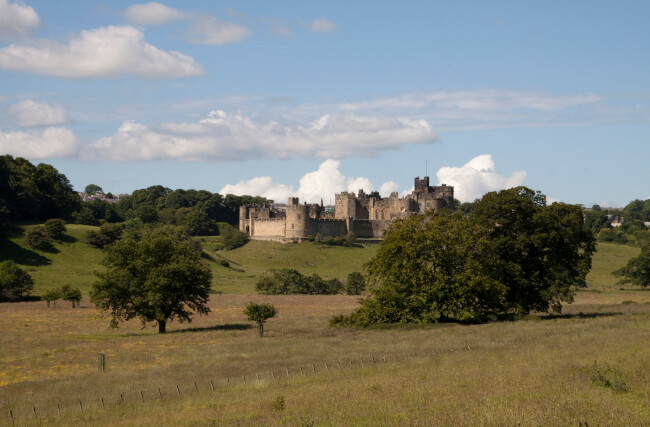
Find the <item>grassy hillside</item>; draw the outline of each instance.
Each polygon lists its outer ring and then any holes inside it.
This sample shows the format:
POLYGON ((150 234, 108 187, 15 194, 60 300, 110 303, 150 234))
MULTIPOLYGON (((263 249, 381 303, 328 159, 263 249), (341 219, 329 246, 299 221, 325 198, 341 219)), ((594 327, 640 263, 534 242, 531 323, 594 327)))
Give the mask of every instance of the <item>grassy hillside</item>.
MULTIPOLYGON (((336 277, 344 281, 350 271, 361 271, 363 264, 375 254, 377 246, 353 248, 325 246, 312 243, 294 244, 282 244, 275 242, 251 241, 243 247, 230 251, 212 251, 217 237, 203 237, 206 252, 204 257, 213 271, 213 289, 226 293, 255 293, 254 288, 257 278, 271 268, 294 268, 305 274, 318 274, 325 278, 336 277), (218 263, 219 259, 227 259, 230 264, 229 269, 218 263)), ((34 295, 38 295, 49 289, 55 288, 65 284, 80 288, 86 297, 91 285, 95 279, 93 272, 101 268, 102 251, 88 246, 84 243, 86 232, 97 227, 74 225, 67 225, 66 240, 54 243, 53 250, 48 252, 33 250, 25 245, 24 227, 7 238, 0 238, 0 259, 12 259, 25 268, 33 278, 35 283, 34 295)))
MULTIPOLYGON (((597 246, 597 252, 593 255, 592 262, 592 268, 587 278, 588 289, 611 292, 612 291, 618 291, 621 286, 616 284, 617 278, 611 274, 611 272, 624 266, 630 258, 640 255, 640 248, 618 244, 600 242, 597 246)), ((630 287, 628 284, 623 287, 630 287)))

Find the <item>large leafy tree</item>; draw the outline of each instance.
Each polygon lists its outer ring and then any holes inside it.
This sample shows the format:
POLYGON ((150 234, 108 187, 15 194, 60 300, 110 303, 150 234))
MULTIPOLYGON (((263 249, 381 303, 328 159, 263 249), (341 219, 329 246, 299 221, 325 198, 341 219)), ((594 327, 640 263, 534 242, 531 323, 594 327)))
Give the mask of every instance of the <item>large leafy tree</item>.
POLYGON ((625 284, 629 283, 635 285, 645 287, 643 288, 650 287, 650 246, 646 246, 642 248, 640 255, 629 260, 627 264, 623 267, 614 271, 612 274, 620 278, 618 283, 625 284))
POLYGON ((167 322, 176 319, 183 321, 191 321, 193 313, 206 314, 210 311, 207 305, 211 280, 211 270, 201 259, 199 251, 192 247, 188 238, 171 228, 163 226, 144 226, 130 231, 119 241, 108 247, 103 263, 107 270, 96 273, 99 280, 94 283, 91 292, 91 300, 98 308, 110 313, 112 325, 116 326, 118 321, 139 318, 144 323, 157 321, 159 333, 165 333, 167 322))
POLYGON ((362 301, 362 307, 350 316, 334 317, 332 324, 352 324, 364 326, 376 323, 459 321, 470 322, 483 320, 487 315, 500 311, 502 300, 506 290, 503 285, 491 277, 486 266, 493 262, 488 239, 488 230, 460 214, 445 212, 439 214, 429 213, 394 222, 387 232, 377 254, 367 265, 370 296, 362 301))
POLYGON ((591 258, 595 248, 594 238, 590 229, 585 226, 582 210, 579 206, 557 203, 547 206, 545 195, 525 187, 518 187, 510 189, 488 193, 474 205, 473 216, 477 223, 490 229, 490 247, 496 259, 490 266, 492 277, 507 287, 505 298, 506 308, 520 314, 527 313, 533 310, 546 311, 550 308, 560 311, 562 302, 572 302, 576 289, 586 286, 586 276, 591 266, 591 258))

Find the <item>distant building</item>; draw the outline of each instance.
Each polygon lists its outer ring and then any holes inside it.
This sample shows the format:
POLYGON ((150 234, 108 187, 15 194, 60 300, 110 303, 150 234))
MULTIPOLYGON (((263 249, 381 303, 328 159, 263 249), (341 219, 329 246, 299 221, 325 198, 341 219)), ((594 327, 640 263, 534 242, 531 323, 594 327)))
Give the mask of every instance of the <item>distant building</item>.
POLYGON ((444 184, 440 186, 429 186, 429 176, 422 179, 415 178, 413 192, 401 199, 395 191, 387 198, 382 198, 377 191, 367 194, 361 189, 358 194, 343 192, 335 195, 335 204, 334 209, 317 204, 300 204, 298 198, 291 197, 284 209, 273 208, 269 206, 251 205, 240 207, 239 228, 255 239, 302 239, 312 236, 333 237, 346 235, 351 231, 357 238, 380 238, 393 220, 404 218, 431 210, 438 211, 444 208, 454 209, 453 187, 444 184))

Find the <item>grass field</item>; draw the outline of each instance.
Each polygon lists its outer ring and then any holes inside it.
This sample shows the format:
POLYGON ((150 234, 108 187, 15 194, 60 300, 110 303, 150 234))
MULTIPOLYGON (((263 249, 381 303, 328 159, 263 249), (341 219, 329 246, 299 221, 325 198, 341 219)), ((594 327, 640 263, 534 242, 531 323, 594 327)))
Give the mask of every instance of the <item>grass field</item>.
MULTIPOLYGON (((289 267, 294 268, 305 274, 318 274, 325 278, 338 278, 344 281, 350 271, 362 271, 362 265, 374 255, 377 249, 376 245, 350 248, 319 245, 313 243, 295 244, 282 244, 274 242, 251 241, 242 247, 231 251, 213 251, 214 241, 219 237, 204 237, 205 257, 213 272, 213 289, 220 292, 246 294, 253 293, 257 279, 269 269, 289 267), (216 261, 226 259, 230 264, 229 268, 224 267, 216 261)), ((16 232, 9 237, 0 239, 0 260, 11 258, 29 272, 35 282, 34 295, 40 295, 45 291, 67 284, 81 289, 85 297, 95 279, 93 272, 102 268, 100 264, 103 255, 101 250, 90 247, 84 243, 86 232, 97 227, 74 225, 67 225, 66 239, 62 242, 55 242, 51 251, 39 251, 28 248, 24 243, 24 231, 16 232)))
MULTIPOLYGON (((635 288, 621 290, 609 273, 639 251, 631 247, 601 244, 588 279, 590 288, 578 293, 575 303, 564 307, 562 315, 537 314, 516 322, 499 322, 482 325, 419 325, 341 329, 328 327, 331 315, 349 313, 359 305, 355 296, 264 296, 251 293, 255 278, 269 268, 294 267, 306 274, 343 278, 372 255, 377 248, 339 248, 252 242, 240 249, 213 254, 226 257, 234 268, 227 269, 211 261, 215 277, 213 287, 229 293, 210 298, 211 313, 188 324, 170 323, 166 335, 157 335, 155 326, 132 321, 113 331, 86 298, 77 310, 62 301, 49 310, 44 302, 1 304, 0 367, 0 425, 11 425, 10 410, 18 425, 285 425, 566 425, 650 425, 650 292, 635 288), (242 309, 249 301, 274 303, 280 315, 267 323, 265 338, 259 338, 253 325, 246 321, 242 309), (97 353, 106 354, 107 371, 97 372, 97 353)), ((102 252, 82 245, 85 228, 71 226, 69 234, 78 240, 57 244, 58 253, 38 253, 53 262, 30 266, 39 290, 73 277, 56 264, 74 250, 77 259, 96 266, 102 252)), ((93 276, 69 259, 69 265, 84 281, 93 276)))

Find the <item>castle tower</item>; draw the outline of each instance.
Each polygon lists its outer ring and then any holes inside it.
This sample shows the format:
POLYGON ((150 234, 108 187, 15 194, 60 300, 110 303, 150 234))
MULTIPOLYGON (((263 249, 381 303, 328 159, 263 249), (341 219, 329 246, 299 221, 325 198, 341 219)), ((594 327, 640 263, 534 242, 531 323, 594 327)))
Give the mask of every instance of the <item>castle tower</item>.
POLYGON ((310 228, 309 206, 300 204, 298 198, 294 197, 289 197, 286 212, 286 228, 285 237, 290 238, 304 238, 312 234, 310 228))

